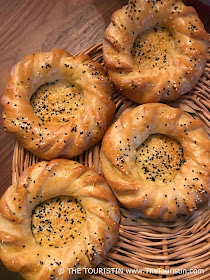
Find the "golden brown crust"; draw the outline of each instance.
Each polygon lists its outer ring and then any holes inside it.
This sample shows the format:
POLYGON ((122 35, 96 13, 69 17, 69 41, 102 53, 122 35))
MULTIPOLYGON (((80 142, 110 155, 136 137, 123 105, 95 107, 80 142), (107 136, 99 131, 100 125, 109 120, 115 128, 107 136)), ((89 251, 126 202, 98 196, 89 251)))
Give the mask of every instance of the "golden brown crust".
POLYGON ((67 52, 61 49, 57 49, 47 53, 37 53, 29 55, 22 61, 18 63, 12 68, 8 81, 5 93, 2 99, 4 125, 7 132, 11 133, 20 144, 41 158, 46 159, 52 159, 58 157, 63 157, 70 158, 82 153, 83 151, 96 144, 102 137, 105 132, 107 126, 113 115, 115 110, 115 106, 112 100, 112 86, 105 74, 104 68, 99 63, 95 62, 87 55, 81 55, 74 58, 67 52), (56 80, 62 79, 74 84, 84 93, 84 110, 81 116, 76 119, 71 119, 66 123, 47 123, 42 121, 36 114, 30 104, 30 99, 33 93, 42 85, 56 80))
MULTIPOLYGON (((50 279, 52 274, 54 278, 59 277, 58 269, 61 267, 65 269, 66 277, 61 279, 72 279, 69 275, 67 268, 73 268, 78 267, 82 270, 87 267, 95 267, 105 258, 107 253, 117 240, 118 236, 120 215, 117 203, 111 191, 102 176, 97 175, 93 170, 78 163, 73 161, 62 159, 57 159, 49 162, 43 161, 27 169, 21 176, 17 184, 10 186, 0 201, 0 207, 1 211, 0 218, 0 257, 3 263, 11 270, 20 272, 25 279, 50 279), (32 211, 39 203, 60 195, 77 198, 81 204, 86 213, 86 219, 82 234, 76 238, 69 241, 65 246, 58 248, 41 245, 36 242, 31 229, 31 221, 32 211)), ((75 279, 82 275, 74 275, 75 279)))
POLYGON ((205 202, 210 197, 210 183, 209 179, 210 171, 210 143, 202 121, 193 119, 190 115, 179 109, 176 109, 164 104, 146 104, 137 107, 121 116, 108 130, 103 138, 101 154, 101 160, 104 176, 114 192, 116 196, 123 205, 129 208, 137 208, 149 218, 161 218, 165 220, 173 220, 177 214, 192 214, 200 203, 205 202), (178 141, 182 146, 184 160, 178 172, 171 182, 163 183, 159 185, 154 181, 146 180, 138 171, 136 163, 136 155, 138 147, 152 134, 159 134, 166 135, 178 141))
MULTIPOLYGON (((140 104, 144 103, 165 101, 177 99, 181 95, 191 90, 195 85, 202 73, 206 64, 208 47, 208 35, 194 8, 185 6, 181 1, 172 0, 166 1, 138 1, 129 1, 128 5, 117 11, 112 16, 112 21, 105 31, 103 53, 104 61, 110 77, 118 91, 128 98, 140 104), (142 35, 144 31, 163 26, 169 30, 174 41, 174 52, 172 56, 170 65, 166 67, 160 68, 152 66, 147 68, 142 64, 136 64, 131 53, 135 39, 138 35, 142 35)), ((156 48, 162 51, 161 56, 164 52, 164 46, 161 46, 161 38, 156 48)), ((148 61, 149 53, 146 58, 148 61)))

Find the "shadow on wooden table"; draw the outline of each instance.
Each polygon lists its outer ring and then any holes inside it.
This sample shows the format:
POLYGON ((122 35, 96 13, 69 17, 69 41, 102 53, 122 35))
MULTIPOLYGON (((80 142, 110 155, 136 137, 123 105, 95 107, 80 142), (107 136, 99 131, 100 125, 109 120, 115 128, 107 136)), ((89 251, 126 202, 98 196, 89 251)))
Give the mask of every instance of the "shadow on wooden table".
POLYGON ((112 13, 126 5, 127 5, 128 1, 129 0, 121 0, 117 2, 118 1, 108 0, 104 0, 100 1, 96 0, 92 0, 92 4, 94 5, 96 9, 103 17, 105 25, 105 29, 108 26, 111 21, 111 17, 112 13))
POLYGON ((0 260, 0 270, 1 280, 23 280, 23 278, 17 273, 9 271, 2 263, 0 260))

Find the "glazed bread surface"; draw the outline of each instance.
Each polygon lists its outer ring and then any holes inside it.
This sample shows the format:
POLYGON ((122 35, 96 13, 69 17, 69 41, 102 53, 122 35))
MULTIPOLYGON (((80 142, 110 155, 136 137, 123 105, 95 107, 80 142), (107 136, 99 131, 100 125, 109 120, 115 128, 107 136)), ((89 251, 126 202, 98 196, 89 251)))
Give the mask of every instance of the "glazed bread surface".
POLYGON ((208 44, 208 35, 194 8, 186 6, 180 1, 173 0, 159 1, 135 0, 137 1, 129 1, 128 5, 117 11, 112 15, 111 22, 104 34, 103 54, 104 62, 110 77, 114 84, 116 89, 125 96, 133 101, 141 104, 146 103, 174 100, 183 94, 189 91, 195 86, 203 71, 207 60, 208 44))
POLYGON ((118 237, 120 216, 118 206, 115 198, 104 179, 93 170, 76 162, 65 159, 56 159, 49 162, 45 161, 40 162, 25 170, 18 182, 8 188, 0 201, 0 257, 5 266, 10 270, 21 273, 24 279, 30 280, 63 279, 76 279, 80 277, 84 274, 84 268, 90 268, 94 267, 104 260, 108 252, 115 243, 118 237), (80 268, 82 274, 73 274, 69 273, 68 268, 80 268), (65 273, 61 275, 58 274, 60 268, 64 269, 65 273))
POLYGON ((70 158, 80 154, 85 150, 96 144, 101 139, 105 132, 107 126, 115 111, 115 106, 112 100, 112 86, 105 74, 105 70, 99 63, 95 62, 87 55, 81 55, 74 57, 67 52, 61 49, 55 49, 50 52, 42 53, 35 53, 26 57, 12 68, 2 100, 3 112, 3 121, 6 131, 14 136, 17 141, 25 148, 41 158, 47 160, 59 157, 70 158))
POLYGON ((200 203, 207 201, 210 195, 210 142, 204 124, 201 120, 195 119, 180 109, 173 108, 167 105, 159 103, 152 103, 139 106, 124 114, 108 129, 102 141, 101 158, 103 173, 106 179, 119 201, 127 208, 137 209, 146 216, 153 219, 160 218, 164 220, 174 220, 178 214, 192 215, 200 203))

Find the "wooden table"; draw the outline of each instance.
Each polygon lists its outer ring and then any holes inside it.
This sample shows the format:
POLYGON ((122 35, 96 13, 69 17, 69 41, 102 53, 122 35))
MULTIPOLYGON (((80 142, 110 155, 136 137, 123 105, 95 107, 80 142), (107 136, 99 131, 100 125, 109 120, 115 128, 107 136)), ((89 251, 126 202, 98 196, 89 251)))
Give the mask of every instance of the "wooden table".
MULTIPOLYGON (((41 51, 48 51, 54 48, 63 48, 73 54, 103 39, 103 34, 110 21, 111 14, 117 9, 126 4, 128 0, 33 0, 0 0, 0 43, 1 47, 0 66, 0 97, 2 96, 5 86, 7 76, 12 66, 28 54, 41 51)), ((0 128, 0 197, 11 183, 12 161, 13 150, 15 142, 11 136, 4 132, 1 120, 0 128)), ((208 21, 208 14, 202 6, 197 5, 198 1, 189 1, 197 6, 198 11, 204 22, 209 33, 210 31, 210 24, 208 21)), ((14 273, 8 274, 5 269, 1 267, 0 274, 5 279, 22 279, 14 273)), ((2 112, 2 108, 0 108, 0 115, 2 112)))

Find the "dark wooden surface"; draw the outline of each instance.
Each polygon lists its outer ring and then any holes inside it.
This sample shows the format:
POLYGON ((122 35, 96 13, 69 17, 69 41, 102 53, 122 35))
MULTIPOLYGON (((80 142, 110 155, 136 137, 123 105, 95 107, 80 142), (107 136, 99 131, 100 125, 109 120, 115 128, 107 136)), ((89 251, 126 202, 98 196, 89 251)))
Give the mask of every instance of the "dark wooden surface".
MULTIPOLYGON (((44 51, 48 51, 54 48, 63 48, 73 54, 97 42, 102 40, 104 31, 109 24, 111 15, 114 11, 127 3, 127 0, 31 0, 0 0, 0 48, 1 52, 0 59, 0 99, 4 90, 7 76, 12 66, 27 55, 33 52, 44 51)), ((13 137, 5 133, 2 126, 2 121, 0 121, 0 197, 11 183, 12 162, 12 158, 14 143, 13 137)), ((196 6, 198 12, 205 24, 207 30, 210 32, 210 23, 208 22, 209 10, 200 4, 198 0, 193 1, 187 1, 196 6)), ((0 271, 0 279, 22 279, 16 274, 7 272, 6 268, 1 266, 0 271)), ((0 107, 0 114, 3 112, 0 107)))

